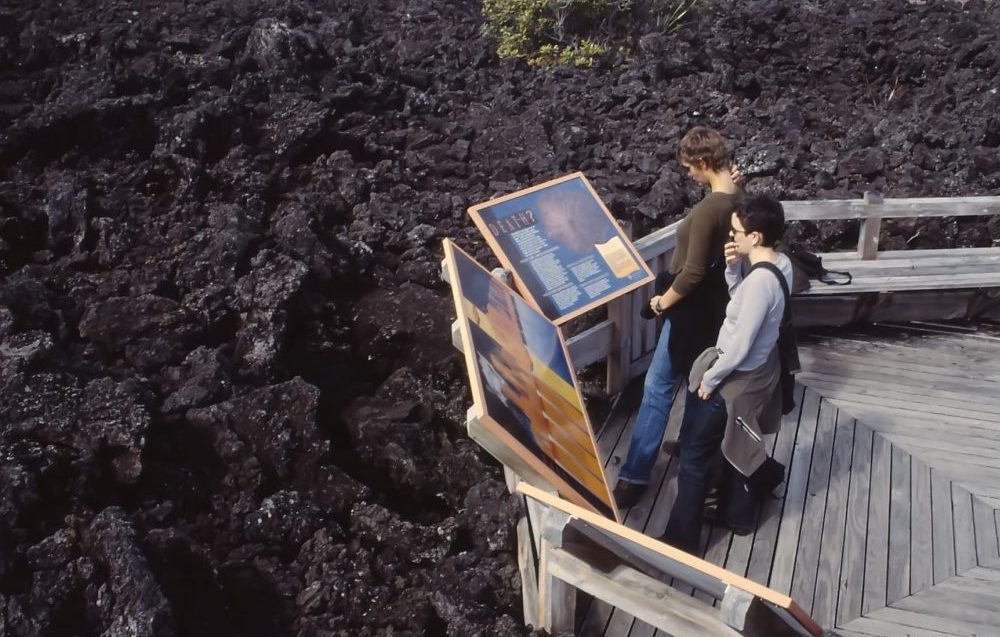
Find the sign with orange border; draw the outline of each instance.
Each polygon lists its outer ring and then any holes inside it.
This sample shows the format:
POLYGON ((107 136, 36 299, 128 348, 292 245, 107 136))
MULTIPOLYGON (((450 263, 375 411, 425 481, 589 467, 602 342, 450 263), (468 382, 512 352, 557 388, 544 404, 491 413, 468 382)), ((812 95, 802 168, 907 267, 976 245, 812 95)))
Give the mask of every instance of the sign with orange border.
POLYGON ((505 268, 511 271, 520 292, 548 318, 559 325, 653 280, 653 274, 615 220, 583 173, 577 172, 469 208, 470 215, 505 268))
POLYGON ((512 449, 525 464, 547 481, 566 499, 611 519, 617 519, 618 515, 597 449, 596 442, 562 335, 558 327, 449 240, 444 240, 445 262, 452 289, 473 398, 473 414, 494 437, 512 449))

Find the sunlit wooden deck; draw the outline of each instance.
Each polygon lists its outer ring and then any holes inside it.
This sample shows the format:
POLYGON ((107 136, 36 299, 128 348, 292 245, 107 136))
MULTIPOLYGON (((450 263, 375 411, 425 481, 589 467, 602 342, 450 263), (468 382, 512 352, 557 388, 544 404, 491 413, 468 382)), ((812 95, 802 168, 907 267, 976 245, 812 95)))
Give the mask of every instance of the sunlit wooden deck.
MULTIPOLYGON (((781 431, 770 439, 773 455, 788 467, 783 497, 766 503, 756 533, 739 538, 717 529, 705 529, 702 544, 705 559, 785 594, 789 594, 826 629, 843 636, 1000 635, 1000 547, 997 510, 1000 506, 1000 327, 982 323, 968 327, 890 326, 814 334, 800 341, 802 363, 797 410, 785 418, 781 431)), ((656 537, 663 532, 676 490, 676 462, 663 455, 654 470, 653 483, 644 500, 627 512, 626 525, 656 537)), ((611 481, 625 455, 641 387, 638 380, 625 391, 597 438, 611 481)), ((664 634, 597 600, 583 609, 577 634, 640 637, 664 634)), ((680 418, 675 408, 667 437, 673 437, 680 418)))

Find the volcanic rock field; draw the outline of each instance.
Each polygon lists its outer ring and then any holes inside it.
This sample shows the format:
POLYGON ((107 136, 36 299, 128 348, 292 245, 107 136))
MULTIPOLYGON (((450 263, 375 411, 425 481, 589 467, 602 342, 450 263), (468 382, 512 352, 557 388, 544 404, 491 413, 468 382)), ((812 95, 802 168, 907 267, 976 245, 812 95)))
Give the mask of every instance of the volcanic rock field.
MULTIPOLYGON (((1000 195, 1000 3, 833 0, 707 0, 670 36, 636 29, 633 38, 589 68, 530 69, 524 62, 499 59, 483 33, 479 2, 454 0, 4 1, 0 5, 0 635, 22 637, 524 635, 513 523, 518 504, 506 491, 499 466, 466 437, 464 420, 470 400, 463 360, 451 347, 452 299, 440 277, 441 239, 450 236, 488 267, 497 264, 467 216, 467 206, 573 171, 583 170, 616 217, 631 222, 636 237, 676 220, 703 194, 673 159, 678 139, 694 124, 714 125, 730 140, 749 189, 789 199, 848 198, 873 190, 890 197, 1000 195)), ((896 248, 1000 245, 1000 223, 974 219, 891 226, 883 245, 896 248)), ((817 250, 855 240, 856 225, 796 226, 795 239, 817 250)))

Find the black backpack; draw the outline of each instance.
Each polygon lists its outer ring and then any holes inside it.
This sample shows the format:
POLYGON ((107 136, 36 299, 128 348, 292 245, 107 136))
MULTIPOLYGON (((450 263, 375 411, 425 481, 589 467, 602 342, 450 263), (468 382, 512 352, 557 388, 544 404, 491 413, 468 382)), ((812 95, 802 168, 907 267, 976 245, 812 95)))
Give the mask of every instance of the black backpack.
POLYGON ((753 265, 750 272, 758 268, 763 268, 773 273, 779 281, 785 300, 784 312, 780 326, 777 344, 781 364, 780 383, 782 394, 782 413, 788 415, 796 406, 794 395, 794 374, 798 373, 801 369, 797 348, 797 340, 791 318, 791 309, 790 292, 785 277, 774 263, 764 261, 753 265))
POLYGON ((823 266, 821 257, 802 248, 780 244, 778 250, 788 256, 793 266, 793 278, 792 293, 799 293, 810 287, 810 280, 816 280, 828 285, 836 285, 841 286, 851 284, 852 276, 849 272, 828 270, 823 266))

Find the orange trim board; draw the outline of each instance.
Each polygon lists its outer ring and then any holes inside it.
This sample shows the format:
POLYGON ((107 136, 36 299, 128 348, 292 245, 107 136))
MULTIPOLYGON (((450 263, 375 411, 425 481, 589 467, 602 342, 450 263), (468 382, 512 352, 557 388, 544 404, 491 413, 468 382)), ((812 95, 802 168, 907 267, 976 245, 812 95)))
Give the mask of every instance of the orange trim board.
MULTIPOLYGON (((596 441, 562 334, 558 327, 449 240, 443 242, 447 272, 451 284, 473 400, 473 414, 495 439, 508 447, 531 469, 543 477, 562 495, 580 506, 614 519, 619 516, 597 449, 596 441), (579 453, 559 463, 559 455, 546 452, 552 447, 552 432, 560 433, 564 428, 585 429, 586 439, 577 439, 577 443, 586 443, 579 453), (553 391, 552 383, 564 383, 561 393, 574 398, 573 408, 579 412, 582 422, 565 423, 547 410, 546 393, 553 391)), ((569 429, 559 439, 573 435, 569 429)))
POLYGON ((822 634, 822 628, 790 597, 779 593, 758 583, 740 576, 665 543, 655 540, 640 532, 597 515, 590 511, 521 481, 517 486, 517 491, 522 494, 610 533, 649 549, 751 594, 787 611, 810 633, 817 636, 822 634))
POLYGON ((512 273, 518 289, 529 303, 558 325, 653 281, 653 273, 618 224, 583 173, 577 172, 473 206, 468 209, 472 219, 501 263, 512 273))

